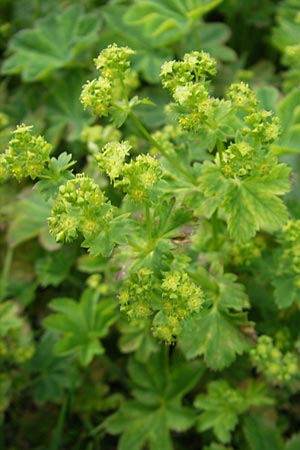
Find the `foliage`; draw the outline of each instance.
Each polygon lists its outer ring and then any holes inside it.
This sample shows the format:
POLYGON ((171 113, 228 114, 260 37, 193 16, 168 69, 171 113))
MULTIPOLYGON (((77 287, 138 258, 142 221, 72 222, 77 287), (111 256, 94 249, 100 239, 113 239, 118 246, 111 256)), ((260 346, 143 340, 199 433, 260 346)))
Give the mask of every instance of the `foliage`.
POLYGON ((100 24, 96 13, 92 14, 84 14, 83 8, 78 5, 75 5, 65 10, 62 14, 58 14, 41 19, 32 30, 22 30, 18 32, 10 42, 10 50, 12 54, 5 62, 2 69, 4 73, 21 73, 24 81, 35 81, 43 78, 56 69, 67 66, 74 61, 76 57, 97 40, 97 33, 100 24))
POLYGON ((0 48, 2 59, 0 93, 0 261, 0 448, 30 450, 100 450, 181 450, 185 448, 211 450, 295 450, 299 448, 299 350, 300 239, 299 88, 299 1, 165 0, 15 1, 0 3, 0 48))

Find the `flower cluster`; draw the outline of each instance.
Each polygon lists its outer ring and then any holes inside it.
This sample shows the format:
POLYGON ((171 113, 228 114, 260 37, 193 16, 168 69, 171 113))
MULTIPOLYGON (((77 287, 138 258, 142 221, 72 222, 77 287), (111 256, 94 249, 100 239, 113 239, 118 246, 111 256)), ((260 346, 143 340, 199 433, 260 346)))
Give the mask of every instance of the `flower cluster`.
POLYGON ((216 75, 216 61, 207 53, 203 51, 200 52, 196 51, 190 52, 192 53, 185 54, 182 61, 167 61, 162 65, 160 74, 163 86, 168 89, 174 94, 178 86, 185 86, 191 83, 198 83, 203 81, 209 75, 216 75))
POLYGON ((246 178, 255 175, 263 176, 269 172, 271 168, 277 160, 271 155, 266 154, 264 151, 257 151, 257 148, 244 140, 236 143, 231 143, 223 154, 223 162, 221 166, 221 169, 225 177, 230 178, 246 178))
POLYGON ((208 54, 202 51, 185 54, 182 61, 169 61, 162 65, 160 76, 161 76, 163 87, 169 89, 176 103, 169 106, 169 110, 178 114, 178 122, 182 129, 196 133, 203 132, 210 135, 212 129, 216 134, 219 128, 223 128, 219 120, 230 113, 231 102, 225 100, 221 100, 210 96, 208 89, 209 82, 206 79, 207 76, 212 76, 216 74, 216 61, 208 54))
POLYGON ((257 176, 263 177, 269 174, 272 168, 276 166, 278 161, 276 157, 270 152, 268 146, 277 138, 280 133, 280 126, 278 117, 276 117, 269 111, 259 109, 255 95, 246 84, 242 83, 232 85, 229 89, 228 95, 234 106, 242 109, 247 112, 242 118, 244 125, 236 132, 235 139, 222 154, 222 162, 217 156, 217 162, 226 178, 238 178, 242 179, 257 176))
POLYGON ((142 269, 137 272, 131 274, 130 278, 126 282, 124 287, 119 295, 120 310, 126 313, 130 320, 143 320, 153 314, 151 298, 152 299, 154 295, 154 282, 153 273, 147 269, 142 269))
POLYGON ((32 126, 27 126, 23 124, 17 127, 17 128, 13 133, 13 137, 10 141, 8 147, 4 153, 0 155, 0 180, 10 176, 15 178, 19 181, 27 177, 34 179, 41 175, 44 170, 45 166, 49 161, 52 148, 51 144, 46 142, 43 137, 32 135, 31 132, 32 126))
POLYGON ((171 271, 166 273, 161 286, 162 309, 155 317, 153 321, 153 334, 158 338, 169 343, 173 342, 180 333, 183 320, 200 311, 204 301, 204 294, 201 288, 195 285, 190 279, 187 274, 179 271, 171 271))
POLYGON ((243 135, 252 138, 255 142, 259 142, 263 145, 269 144, 276 140, 279 135, 281 131, 280 125, 279 118, 273 115, 272 112, 268 111, 262 109, 257 111, 250 114, 244 118, 245 121, 248 126, 244 127, 242 131, 243 135))
POLYGON ((112 44, 102 51, 95 61, 96 68, 101 71, 99 77, 88 82, 84 86, 80 98, 85 108, 91 108, 94 114, 100 116, 107 116, 114 94, 113 93, 116 81, 124 82, 126 73, 130 66, 128 59, 128 57, 135 52, 127 47, 119 47, 115 44, 112 44))
POLYGON ((55 237, 57 241, 64 241, 69 242, 73 240, 78 236, 78 232, 81 232, 85 238, 98 233, 106 223, 108 223, 111 217, 112 211, 111 205, 105 201, 106 199, 103 193, 97 184, 90 178, 82 174, 78 174, 75 178, 70 180, 59 188, 59 193, 53 205, 49 222, 50 231, 55 237))
POLYGON ((289 220, 283 228, 282 232, 281 239, 284 243, 291 245, 293 245, 300 242, 300 220, 289 220))
POLYGON ((258 102, 255 94, 246 83, 242 82, 238 83, 233 83, 229 88, 227 94, 228 98, 232 101, 236 108, 241 108, 247 111, 252 111, 256 107, 258 102))
POLYGON ((108 175, 111 181, 112 181, 119 177, 123 171, 124 167, 125 158, 130 153, 131 146, 127 140, 122 142, 109 142, 103 147, 102 152, 95 155, 95 159, 98 165, 98 167, 108 175))
POLYGON ((112 82, 105 78, 100 76, 96 79, 94 79, 85 84, 82 91, 80 99, 85 108, 91 108, 93 114, 100 116, 107 116, 108 112, 112 99, 112 82))
POLYGON ((122 175, 122 180, 116 182, 115 185, 120 187, 137 203, 144 201, 148 198, 149 190, 158 182, 162 175, 162 171, 159 164, 158 160, 147 154, 141 154, 143 155, 138 155, 136 159, 131 161, 123 166, 122 175))
POLYGON ((264 374, 269 381, 277 385, 287 384, 293 381, 299 381, 299 364, 296 356, 290 352, 283 354, 273 343, 271 337, 262 334, 259 339, 256 347, 249 352, 253 363, 258 370, 264 374))
POLYGON ((143 320, 149 317, 152 319, 152 331, 154 336, 167 343, 173 343, 181 331, 182 322, 195 313, 201 310, 204 300, 204 295, 202 289, 194 284, 189 278, 188 275, 179 271, 172 271, 165 273, 163 280, 159 281, 155 279, 153 273, 147 269, 141 269, 139 272, 132 274, 119 295, 120 309, 125 312, 131 320, 143 320))
POLYGON ((132 159, 129 163, 125 163, 125 158, 130 153, 131 146, 128 141, 121 142, 111 142, 105 145, 101 153, 94 155, 99 168, 105 172, 114 183, 114 187, 121 187, 134 201, 138 203, 148 198, 149 191, 161 177, 162 173, 158 160, 148 154, 138 155, 136 159, 132 159))
POLYGON ((100 71, 102 76, 107 79, 112 80, 115 78, 122 77, 124 78, 126 71, 129 69, 130 65, 128 58, 135 53, 133 50, 127 47, 119 47, 115 44, 112 44, 103 50, 102 50, 98 57, 94 60, 96 68, 100 71))

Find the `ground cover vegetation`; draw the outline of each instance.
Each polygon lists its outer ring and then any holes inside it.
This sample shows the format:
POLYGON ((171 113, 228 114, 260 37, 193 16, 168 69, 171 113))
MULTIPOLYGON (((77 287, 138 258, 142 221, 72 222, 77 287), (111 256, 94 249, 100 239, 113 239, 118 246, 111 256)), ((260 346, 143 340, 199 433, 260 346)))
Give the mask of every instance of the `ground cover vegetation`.
POLYGON ((1 53, 0 122, 0 447, 9 450, 298 450, 300 446, 300 194, 300 0, 248 0, 130 0, 90 1, 3 0, 0 5, 0 49, 1 53))

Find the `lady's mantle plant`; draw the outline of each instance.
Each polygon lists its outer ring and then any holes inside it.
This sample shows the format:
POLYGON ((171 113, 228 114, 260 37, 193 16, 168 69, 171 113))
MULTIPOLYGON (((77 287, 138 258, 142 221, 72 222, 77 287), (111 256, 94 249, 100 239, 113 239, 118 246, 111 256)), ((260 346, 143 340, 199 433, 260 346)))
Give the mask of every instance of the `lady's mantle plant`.
POLYGON ((298 353, 292 345, 284 351, 266 335, 257 338, 254 323, 246 317, 252 303, 246 291, 240 266, 242 262, 250 274, 259 268, 258 262, 269 256, 267 251, 268 243, 276 244, 279 256, 276 269, 279 277, 272 280, 277 304, 283 309, 296 302, 299 285, 297 264, 299 223, 291 218, 282 197, 290 190, 290 168, 278 160, 272 149, 281 131, 279 120, 271 111, 263 109, 255 93, 244 82, 231 84, 224 98, 213 97, 211 79, 217 72, 216 62, 208 53, 195 51, 185 54, 181 61, 166 61, 161 68, 161 82, 173 99, 166 107, 165 125, 160 129, 151 132, 141 120, 140 105, 156 106, 134 94, 135 78, 130 68, 131 49, 113 44, 101 52, 94 62, 100 75, 83 86, 81 102, 98 117, 112 122, 113 133, 126 122, 136 129, 137 137, 133 138, 126 127, 120 139, 107 142, 100 148, 97 144, 97 130, 104 130, 98 125, 91 129, 93 158, 82 173, 73 174, 71 156, 65 153, 51 158, 51 147, 42 137, 33 135, 31 127, 20 125, 15 131, 7 149, 1 156, 0 175, 3 180, 10 176, 20 181, 26 177, 39 180, 35 187, 52 208, 48 222, 51 233, 60 244, 78 239, 92 257, 103 257, 106 265, 105 273, 111 268, 110 300, 106 303, 88 289, 78 304, 71 299, 57 299, 52 302, 54 313, 45 320, 46 327, 63 333, 56 348, 59 354, 78 354, 81 364, 88 365, 95 355, 104 353, 104 346, 97 341, 109 333, 109 327, 117 321, 121 334, 120 347, 128 351, 137 350, 137 346, 126 347, 126 340, 134 329, 145 352, 130 359, 129 370, 133 383, 135 400, 126 401, 103 425, 112 433, 121 434, 120 449, 141 449, 146 442, 154 449, 172 449, 170 430, 183 431, 195 424, 200 432, 212 428, 217 440, 228 443, 241 415, 246 414, 249 408, 273 404, 268 390, 293 380, 292 389, 297 390, 299 385, 298 353), (209 381, 207 393, 196 397, 195 409, 181 406, 182 396, 194 387, 204 371, 225 369, 244 353, 241 365, 247 385, 244 390, 232 388, 226 381, 209 381), (177 362, 170 362, 166 344, 176 344, 182 354, 177 362), (250 371, 256 369, 260 375, 253 384, 249 383, 250 371), (286 276, 293 282, 293 293, 286 293, 286 276), (149 421, 155 425, 147 434, 145 428, 149 421), (181 377, 188 382, 184 388, 180 384, 181 377), (153 362, 153 373, 145 367, 153 362), (144 381, 136 374, 145 371, 144 381), (121 319, 113 304, 116 299, 121 319), (194 364, 187 360, 202 357, 194 364), (228 407, 231 412, 226 416, 224 410, 228 407), (152 352, 156 355, 145 363, 152 352), (204 412, 197 416, 197 408, 204 412))

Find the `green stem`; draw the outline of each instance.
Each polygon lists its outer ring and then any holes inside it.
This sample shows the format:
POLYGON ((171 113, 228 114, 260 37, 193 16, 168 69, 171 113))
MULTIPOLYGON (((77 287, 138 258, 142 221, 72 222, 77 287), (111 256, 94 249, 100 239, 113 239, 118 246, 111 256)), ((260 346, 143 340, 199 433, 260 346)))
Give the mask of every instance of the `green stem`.
POLYGON ((68 399, 67 397, 61 407, 56 426, 52 434, 51 442, 47 450, 59 450, 60 447, 61 449, 62 441, 62 437, 63 429, 65 424, 67 411, 68 407, 68 399))
POLYGON ((214 247, 217 249, 219 245, 219 235, 218 224, 217 211, 215 211, 211 218, 212 230, 213 235, 213 239, 214 247))
POLYGON ((167 161, 195 185, 196 185, 196 182, 193 176, 185 170, 171 157, 170 157, 160 145, 155 138, 153 138, 146 128, 143 125, 137 117, 132 111, 129 111, 129 116, 135 125, 148 141, 150 143, 156 148, 157 148, 167 161))
POLYGON ((150 244, 152 240, 152 236, 151 221, 150 210, 148 202, 146 202, 145 205, 145 210, 146 226, 148 242, 150 244))
POLYGON ((217 143, 217 150, 219 155, 221 166, 223 163, 223 153, 225 149, 224 143, 222 141, 218 140, 217 143))
POLYGON ((7 289, 8 279, 10 271, 13 255, 13 249, 12 247, 8 247, 5 257, 4 261, 4 265, 2 271, 0 282, 0 302, 4 300, 6 297, 7 293, 7 289))
POLYGON ((129 116, 135 125, 148 141, 155 147, 163 154, 165 153, 157 141, 151 135, 148 131, 140 121, 132 110, 129 113, 129 116))

